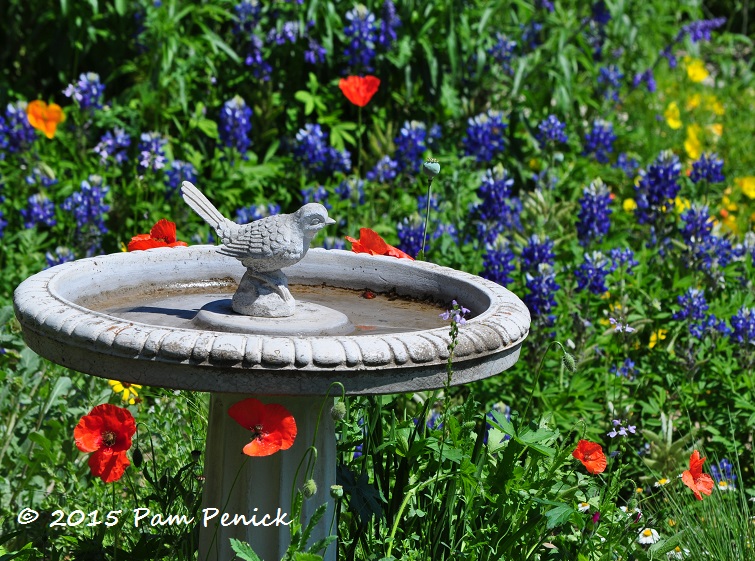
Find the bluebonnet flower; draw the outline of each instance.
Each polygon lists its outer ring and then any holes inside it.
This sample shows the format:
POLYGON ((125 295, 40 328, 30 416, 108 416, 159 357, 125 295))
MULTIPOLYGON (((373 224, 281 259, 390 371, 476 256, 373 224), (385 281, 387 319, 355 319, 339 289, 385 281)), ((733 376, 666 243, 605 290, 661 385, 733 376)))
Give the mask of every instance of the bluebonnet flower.
MULTIPOLYGON (((426 422, 427 428, 431 430, 440 430, 443 425, 442 421, 443 415, 441 411, 434 408, 431 412, 426 422)), ((449 318, 443 318, 447 320, 449 318)))
POLYGON ((743 306, 738 311, 730 320, 732 329, 730 338, 738 344, 747 346, 755 344, 755 308, 747 308, 743 306))
POLYGON ((613 132, 613 124, 601 119, 594 119, 592 128, 585 137, 585 147, 582 155, 593 154, 596 160, 601 163, 607 163, 609 160, 608 153, 613 152, 613 142, 617 139, 613 132))
POLYGON ((126 152, 129 147, 131 142, 131 137, 122 129, 117 127, 112 131, 107 131, 101 138, 99 143, 93 148, 93 152, 100 156, 100 161, 102 165, 109 166, 112 159, 118 166, 129 160, 126 152))
POLYGON ((505 149, 504 136, 504 130, 507 126, 503 121, 503 114, 499 111, 490 110, 469 119, 466 135, 462 140, 466 155, 476 157, 477 161, 490 161, 505 149))
POLYGON ((269 42, 278 45, 282 45, 288 42, 288 43, 295 44, 300 36, 300 27, 298 21, 285 21, 282 25, 280 29, 275 28, 270 30, 267 38, 269 42))
POLYGON ((592 48, 592 56, 595 61, 601 61, 603 45, 606 39, 606 32, 604 26, 592 19, 586 22, 584 34, 586 42, 592 48))
POLYGON ((726 17, 721 17, 710 20, 700 20, 692 22, 682 27, 677 37, 677 40, 681 40, 686 34, 694 44, 700 41, 710 41, 712 31, 720 27, 726 23, 726 17))
POLYGON ((311 172, 333 172, 340 171, 346 173, 351 169, 351 160, 350 153, 345 150, 340 152, 328 145, 328 135, 321 128, 319 124, 307 124, 304 128, 299 130, 296 136, 296 143, 293 148, 294 155, 311 172))
POLYGON ((304 53, 304 60, 308 63, 314 65, 324 62, 326 59, 327 51, 319 42, 312 38, 308 38, 308 47, 304 53))
POLYGON ((187 181, 195 184, 197 180, 197 171, 191 163, 178 160, 172 160, 170 169, 167 170, 165 174, 165 181, 167 189, 166 197, 169 197, 179 189, 183 181, 187 181))
POLYGON ((245 65, 252 68, 252 76, 263 81, 269 81, 272 73, 272 67, 265 59, 262 50, 263 44, 261 38, 254 34, 250 34, 246 50, 245 65))
POLYGON ((518 199, 511 196, 511 191, 514 181, 503 167, 499 165, 494 168, 487 170, 483 175, 478 192, 481 202, 470 207, 470 212, 476 224, 478 234, 485 244, 493 243, 500 234, 509 229, 519 229, 521 225, 520 221, 521 203, 518 199))
POLYGON ((6 108, 5 118, 0 124, 0 138, 4 147, 3 152, 0 152, 0 160, 4 158, 4 151, 6 150, 11 153, 21 153, 26 151, 33 143, 37 137, 35 130, 29 122, 26 112, 27 103, 19 101, 15 103, 9 103, 6 108))
POLYGON ((329 194, 323 185, 318 185, 302 189, 301 192, 303 204, 314 203, 322 203, 328 210, 332 209, 332 205, 328 201, 329 194))
POLYGON ((734 473, 732 464, 728 459, 724 458, 717 464, 711 464, 710 469, 711 475, 716 483, 719 490, 733 490, 736 488, 734 484, 738 476, 734 473))
POLYGON ((584 262, 574 271, 577 282, 577 290, 582 291, 587 289, 592 293, 598 295, 604 294, 608 289, 605 282, 607 276, 610 271, 610 261, 600 252, 597 251, 584 254, 584 262))
POLYGON ((4 217, 2 210, 0 210, 0 238, 1 240, 4 235, 4 230, 8 224, 4 217))
POLYGON ((610 272, 614 272, 617 268, 626 266, 626 273, 633 274, 633 267, 639 264, 636 260, 633 251, 628 248, 623 249, 619 248, 614 248, 609 251, 609 257, 612 263, 610 270, 610 272))
POLYGON ((665 208, 672 204, 680 189, 678 182, 681 170, 681 165, 677 156, 672 152, 667 150, 662 152, 654 162, 648 166, 647 170, 641 170, 639 184, 635 186, 636 195, 635 200, 637 207, 635 211, 640 224, 653 222, 665 208))
POLYGON ((612 420, 613 429, 607 434, 610 438, 614 438, 618 436, 627 436, 631 433, 632 434, 636 434, 636 426, 630 425, 628 424, 625 428, 623 425, 623 421, 616 419, 612 420))
POLYGON ((500 32, 496 32, 494 36, 496 42, 486 51, 493 61, 500 65, 504 72, 508 74, 512 74, 512 68, 511 63, 517 47, 517 42, 511 39, 506 35, 500 32))
POLYGON ((164 148, 168 141, 158 132, 149 132, 140 134, 140 142, 138 148, 139 154, 139 161, 138 170, 141 175, 150 170, 157 171, 164 168, 166 159, 164 152, 164 148))
POLYGON ((431 126, 427 134, 428 141, 428 145, 432 148, 438 148, 438 142, 442 137, 442 126, 436 123, 431 126))
POLYGON ((81 109, 101 109, 103 105, 103 99, 105 86, 101 84, 99 75, 95 73, 90 72, 81 74, 77 82, 69 84, 63 92, 65 96, 74 100, 81 109))
POLYGON ((352 200, 362 206, 365 202, 364 181, 355 177, 348 177, 341 182, 335 189, 335 192, 341 200, 352 200))
POLYGON ((75 255, 68 247, 58 246, 54 251, 54 253, 47 251, 45 257, 47 264, 46 268, 48 268, 75 260, 75 255))
POLYGON ((279 205, 271 203, 266 204, 268 205, 252 205, 237 209, 235 222, 239 224, 245 224, 269 216, 275 215, 280 213, 281 209, 279 205))
POLYGON ((395 158, 398 164, 399 172, 408 171, 412 173, 416 173, 421 165, 423 160, 423 155, 427 148, 426 144, 427 132, 425 124, 417 121, 405 121, 400 130, 398 135, 394 140, 394 144, 396 145, 395 158))
POLYGON ((656 91, 657 87, 653 72, 651 68, 650 68, 642 72, 637 73, 633 78, 632 84, 633 88, 637 88, 641 84, 645 83, 648 92, 652 93, 656 91))
POLYGON ((716 183, 723 182, 725 178, 722 172, 723 162, 715 153, 711 154, 703 153, 697 161, 693 163, 692 170, 690 177, 692 181, 696 183, 703 180, 709 183, 716 183))
POLYGON ((687 264, 701 266, 708 271, 718 267, 725 267, 733 258, 733 248, 730 241, 713 233, 713 219, 709 214, 707 206, 693 204, 691 208, 685 211, 681 216, 682 221, 681 234, 687 246, 691 259, 687 264))
POLYGON ((626 153, 623 152, 618 155, 616 163, 613 167, 620 169, 624 172, 629 179, 633 179, 639 166, 639 162, 634 158, 629 158, 626 153))
POLYGON ((539 132, 538 139, 541 143, 550 143, 554 144, 567 142, 568 138, 565 132, 566 125, 560 121, 556 116, 551 114, 545 119, 539 123, 538 128, 539 132))
POLYGON ((25 228, 32 228, 38 224, 51 227, 57 224, 55 217, 55 205, 46 195, 39 193, 28 197, 28 205, 26 209, 21 209, 21 213, 24 219, 24 224, 25 228))
POLYGON ((252 127, 251 119, 252 115, 252 110, 247 106, 245 100, 237 95, 225 102, 220 114, 219 125, 219 137, 221 142, 227 147, 234 148, 241 154, 245 154, 249 148, 251 141, 249 137, 252 127))
POLYGON ((545 235, 541 241, 539 235, 533 234, 528 240, 526 245, 521 250, 522 271, 537 271, 541 264, 546 264, 553 265, 555 257, 554 249, 554 242, 545 235))
POLYGON ((675 69, 678 63, 677 58, 673 51, 674 44, 665 47, 660 53, 667 61, 670 69, 675 69))
POLYGON ((385 156, 376 163, 373 169, 367 172, 366 175, 367 180, 382 183, 388 183, 392 181, 396 178, 399 171, 399 164, 389 156, 385 156))
POLYGON ((541 34, 543 26, 540 22, 531 21, 525 25, 524 24, 520 25, 522 35, 521 33, 522 48, 525 44, 530 50, 536 49, 541 43, 541 34))
POLYGON ((422 248, 424 224, 418 214, 414 214, 411 218, 407 217, 397 224, 397 233, 399 240, 398 248, 412 256, 418 255, 422 248))
POLYGON ((108 232, 104 221, 105 215, 110 209, 109 205, 105 204, 104 200, 109 191, 108 187, 102 184, 102 177, 94 175, 90 175, 87 180, 81 181, 80 190, 75 192, 64 201, 60 208, 72 213, 76 221, 78 238, 83 247, 85 247, 87 256, 93 255, 99 251, 102 235, 108 232))
POLYGON ((604 97, 615 101, 619 101, 619 91, 621 87, 621 81, 624 76, 616 65, 606 66, 600 67, 597 82, 600 86, 604 97))
POLYGON ((426 212, 429 201, 430 209, 431 211, 438 212, 440 209, 440 202, 437 193, 432 193, 428 201, 427 195, 423 193, 417 197, 417 208, 418 212, 422 213, 426 212))
POLYGON ((598 178, 585 188, 579 202, 580 209, 576 226, 580 244, 584 246, 594 240, 600 241, 607 234, 610 227, 610 216, 612 211, 609 207, 611 201, 610 192, 601 179, 598 178))
POLYGON ((341 237, 327 236, 322 236, 322 247, 325 249, 340 249, 342 250, 346 248, 345 240, 341 237))
POLYGON ((233 8, 237 19, 234 25, 233 30, 234 34, 241 35, 251 34, 260 23, 262 6, 257 0, 243 0, 233 8))
POLYGON ((553 4, 550 0, 538 0, 539 7, 546 10, 550 12, 554 12, 555 8, 553 4))
POLYGON ((552 325, 556 317, 550 313, 556 305, 555 294, 560 288, 555 279, 555 274, 551 265, 547 263, 540 263, 536 268, 536 274, 525 273, 526 287, 528 291, 523 300, 532 315, 544 319, 546 325, 552 325))
POLYGON ((511 275, 515 270, 515 256, 507 240, 502 236, 498 236, 493 243, 486 244, 485 251, 483 258, 483 269, 481 276, 504 286, 511 284, 514 281, 511 275))
POLYGON ((377 43, 386 50, 390 49, 391 45, 397 40, 397 30, 402 24, 401 20, 397 14, 395 6, 392 0, 385 0, 382 9, 382 17, 378 32, 377 43))
POLYGON ((55 177, 53 172, 49 167, 42 165, 37 165, 31 169, 30 173, 25 178, 26 185, 46 188, 58 183, 58 181, 55 177))
POLYGON ((607 8, 606 4, 603 0, 599 0, 593 3, 591 7, 591 19, 596 23, 604 27, 611 19, 611 15, 607 8))
POLYGON ((343 30, 348 42, 344 54, 348 60, 351 67, 367 72, 372 71, 372 63, 375 56, 375 43, 377 39, 377 28, 375 15, 363 4, 358 4, 351 10, 345 13, 345 17, 348 23, 343 30))
POLYGON ((617 375, 615 376, 624 377, 630 380, 634 380, 638 370, 635 365, 634 360, 633 362, 630 358, 626 358, 621 365, 613 365, 609 371, 617 375))
POLYGON ((444 223, 439 219, 434 222, 432 228, 432 239, 437 239, 445 235, 449 236, 449 237, 456 245, 459 241, 458 232, 456 228, 453 224, 449 223, 444 223))
POLYGON ((677 297, 677 301, 681 308, 672 314, 673 319, 680 320, 696 321, 705 319, 707 311, 709 307, 705 298, 704 291, 696 288, 690 288, 684 294, 677 297))

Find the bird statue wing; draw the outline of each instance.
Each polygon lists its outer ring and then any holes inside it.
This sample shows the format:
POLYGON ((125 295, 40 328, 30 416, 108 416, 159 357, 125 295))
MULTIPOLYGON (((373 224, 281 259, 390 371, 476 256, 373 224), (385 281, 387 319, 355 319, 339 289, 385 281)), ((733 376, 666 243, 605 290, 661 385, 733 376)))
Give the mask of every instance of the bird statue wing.
POLYGON ((221 247, 219 253, 240 259, 253 258, 267 258, 275 256, 287 257, 292 247, 285 232, 291 229, 289 224, 290 215, 276 215, 268 217, 240 226, 235 236, 221 247))

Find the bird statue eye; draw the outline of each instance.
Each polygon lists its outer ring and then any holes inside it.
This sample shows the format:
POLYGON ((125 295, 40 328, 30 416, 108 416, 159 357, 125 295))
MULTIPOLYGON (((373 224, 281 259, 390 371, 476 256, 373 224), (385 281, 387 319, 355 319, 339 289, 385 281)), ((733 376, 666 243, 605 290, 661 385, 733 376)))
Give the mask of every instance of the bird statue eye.
POLYGON ((322 223, 322 219, 319 217, 313 217, 310 222, 311 225, 316 225, 322 223))

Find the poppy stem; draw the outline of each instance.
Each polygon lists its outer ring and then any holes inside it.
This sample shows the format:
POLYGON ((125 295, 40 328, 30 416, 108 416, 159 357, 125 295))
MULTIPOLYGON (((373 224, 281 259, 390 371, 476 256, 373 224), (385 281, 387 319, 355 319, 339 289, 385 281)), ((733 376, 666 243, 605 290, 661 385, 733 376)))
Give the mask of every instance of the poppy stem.
POLYGON ((428 227, 430 210, 431 194, 431 188, 433 179, 431 176, 428 180, 427 198, 426 207, 426 214, 423 227, 422 244, 422 248, 420 253, 422 260, 424 260, 426 240, 427 231, 428 227))

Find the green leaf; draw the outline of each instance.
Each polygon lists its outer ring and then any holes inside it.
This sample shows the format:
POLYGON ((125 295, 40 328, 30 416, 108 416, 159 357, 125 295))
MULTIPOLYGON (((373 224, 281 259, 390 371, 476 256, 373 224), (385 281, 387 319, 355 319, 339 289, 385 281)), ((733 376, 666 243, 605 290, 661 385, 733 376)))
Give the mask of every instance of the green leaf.
POLYGON ((311 553, 300 552, 296 552, 290 557, 294 561, 322 561, 324 557, 311 553))
POLYGON ((20 353, 21 356, 18 367, 22 374, 35 374, 40 368, 41 363, 40 361, 40 357, 26 346, 20 353))
POLYGON ((231 546, 235 553, 244 561, 263 561, 253 550, 250 545, 237 539, 231 538, 230 540, 231 546))

